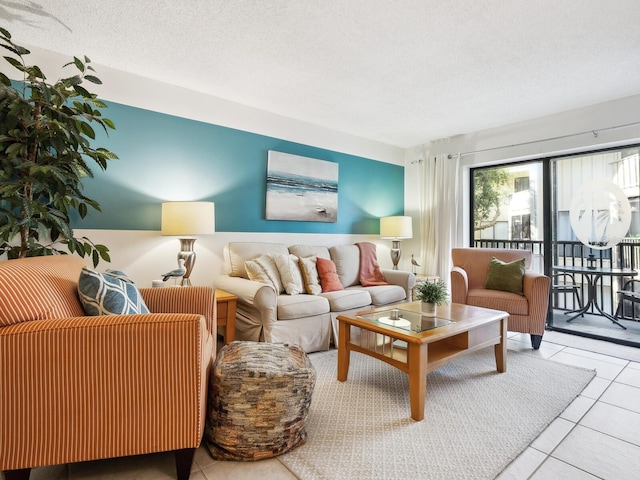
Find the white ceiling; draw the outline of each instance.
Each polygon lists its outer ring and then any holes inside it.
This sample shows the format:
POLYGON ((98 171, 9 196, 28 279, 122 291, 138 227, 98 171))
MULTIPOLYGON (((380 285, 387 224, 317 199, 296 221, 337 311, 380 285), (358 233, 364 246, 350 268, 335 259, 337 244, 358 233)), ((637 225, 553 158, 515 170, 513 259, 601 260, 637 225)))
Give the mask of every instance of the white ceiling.
POLYGON ((0 24, 9 30, 17 43, 71 55, 88 55, 96 65, 103 65, 290 117, 400 147, 410 147, 433 140, 522 121, 640 93, 640 0, 182 0, 32 0, 0 0, 0 24))

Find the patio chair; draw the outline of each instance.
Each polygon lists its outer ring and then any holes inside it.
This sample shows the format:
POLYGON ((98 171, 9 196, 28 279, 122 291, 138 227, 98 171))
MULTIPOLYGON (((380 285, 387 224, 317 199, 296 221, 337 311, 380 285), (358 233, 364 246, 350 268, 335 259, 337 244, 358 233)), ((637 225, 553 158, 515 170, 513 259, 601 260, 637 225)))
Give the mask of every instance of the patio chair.
POLYGON ((583 305, 580 293, 580 286, 576 283, 574 275, 572 273, 562 272, 551 275, 551 294, 563 295, 565 306, 567 301, 567 295, 570 294, 579 307, 576 309, 569 310, 564 314, 569 314, 574 311, 582 309, 583 305))
POLYGON ((617 292, 619 297, 619 302, 614 316, 617 318, 636 321, 640 321, 640 280, 632 279, 625 282, 621 290, 617 292))

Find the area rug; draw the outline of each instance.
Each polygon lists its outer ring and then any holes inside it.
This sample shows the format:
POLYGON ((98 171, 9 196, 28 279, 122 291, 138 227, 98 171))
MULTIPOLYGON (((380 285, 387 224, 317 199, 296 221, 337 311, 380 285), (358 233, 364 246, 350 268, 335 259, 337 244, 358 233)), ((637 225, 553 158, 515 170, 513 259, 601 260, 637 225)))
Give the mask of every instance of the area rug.
POLYGON ((348 380, 343 383, 336 380, 337 361, 336 352, 311 357, 317 372, 317 381, 306 426, 309 438, 305 444, 277 458, 301 480, 326 479, 354 480, 359 479, 467 479, 472 480, 493 479, 537 437, 580 393, 596 372, 543 359, 528 352, 508 351, 507 372, 502 374, 496 371, 493 349, 489 348, 463 357, 429 374, 427 378, 427 393, 424 421, 418 422, 411 420, 407 376, 386 364, 359 353, 352 353, 348 380))

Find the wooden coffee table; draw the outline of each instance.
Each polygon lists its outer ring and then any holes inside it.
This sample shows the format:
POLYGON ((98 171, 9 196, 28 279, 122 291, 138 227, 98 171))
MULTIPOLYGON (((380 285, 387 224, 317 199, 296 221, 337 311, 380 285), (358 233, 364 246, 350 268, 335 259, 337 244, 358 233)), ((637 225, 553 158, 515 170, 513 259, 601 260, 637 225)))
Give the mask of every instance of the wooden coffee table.
POLYGON ((437 307, 437 317, 426 317, 422 315, 420 301, 362 312, 351 316, 341 315, 337 317, 339 324, 338 353, 338 381, 347 381, 351 351, 359 352, 385 362, 408 374, 411 411, 411 418, 417 421, 424 420, 427 374, 467 353, 493 346, 497 371, 506 372, 506 350, 508 313, 500 311, 454 303, 437 307))

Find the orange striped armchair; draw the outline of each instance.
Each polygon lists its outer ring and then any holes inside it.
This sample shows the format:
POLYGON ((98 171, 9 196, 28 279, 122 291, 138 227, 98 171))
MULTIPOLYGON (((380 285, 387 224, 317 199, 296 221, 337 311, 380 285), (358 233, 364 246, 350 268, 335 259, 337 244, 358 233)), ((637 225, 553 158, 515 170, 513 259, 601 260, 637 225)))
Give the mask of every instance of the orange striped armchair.
POLYGON ((550 277, 531 271, 532 256, 530 251, 517 249, 463 248, 453 248, 452 253, 453 267, 451 273, 451 298, 452 302, 488 308, 505 311, 510 314, 508 321, 508 330, 530 334, 532 347, 537 350, 540 346, 545 329, 550 289, 550 277), (492 257, 505 262, 510 262, 525 258, 525 271, 522 284, 523 294, 488 289, 484 287, 492 257))
POLYGON ((78 256, 61 255, 0 261, 0 468, 8 479, 28 479, 32 467, 175 450, 177 478, 188 479, 195 449, 200 445, 204 429, 208 371, 215 356, 215 293, 212 287, 164 288, 143 288, 139 291, 152 314, 86 316, 77 293, 78 279, 84 263, 78 256))

